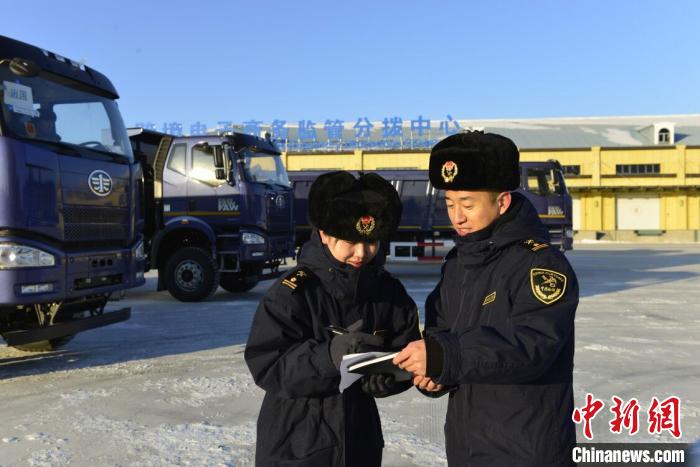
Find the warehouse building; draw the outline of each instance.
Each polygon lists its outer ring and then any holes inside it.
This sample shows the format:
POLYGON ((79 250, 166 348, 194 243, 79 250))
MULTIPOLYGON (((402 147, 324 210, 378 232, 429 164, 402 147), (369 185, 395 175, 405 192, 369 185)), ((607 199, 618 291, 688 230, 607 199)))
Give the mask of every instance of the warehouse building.
MULTIPOLYGON (((629 241, 696 242, 700 240, 700 115, 649 116, 502 120, 451 120, 452 130, 476 129, 506 135, 519 146, 522 161, 558 160, 563 167, 568 188, 573 198, 573 225, 577 239, 603 239, 629 241)), ((318 136, 310 147, 297 137, 297 128, 290 128, 286 139, 280 141, 287 170, 350 170, 411 169, 428 170, 429 147, 444 136, 448 127, 435 125, 418 133, 405 124, 405 131, 398 135, 382 135, 382 122, 375 122, 364 137, 357 137, 357 129, 347 125, 336 141, 318 136)))

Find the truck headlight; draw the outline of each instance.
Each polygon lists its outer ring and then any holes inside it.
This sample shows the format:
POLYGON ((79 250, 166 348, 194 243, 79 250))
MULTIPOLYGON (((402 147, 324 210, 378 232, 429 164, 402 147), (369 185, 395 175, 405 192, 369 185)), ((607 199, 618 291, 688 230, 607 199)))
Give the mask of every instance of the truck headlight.
POLYGON ((252 233, 247 232, 242 234, 242 243, 245 244, 263 244, 266 242, 265 241, 264 237, 258 234, 252 233))
POLYGON ((55 265, 55 257, 51 254, 39 249, 27 246, 5 243, 0 243, 0 269, 10 269, 30 267, 47 267, 55 265))
POLYGON ((140 241, 133 251, 133 258, 136 260, 144 260, 145 258, 144 242, 140 241))
POLYGON ((573 238, 574 237, 574 233, 572 229, 567 229, 569 228, 565 229, 565 236, 569 238, 573 238))

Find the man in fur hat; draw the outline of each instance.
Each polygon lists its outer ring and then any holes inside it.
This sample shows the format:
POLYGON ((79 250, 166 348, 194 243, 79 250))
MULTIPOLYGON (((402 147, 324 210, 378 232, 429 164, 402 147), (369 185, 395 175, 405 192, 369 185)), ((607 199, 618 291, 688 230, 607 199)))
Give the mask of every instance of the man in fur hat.
POLYGON ((565 257, 548 243, 549 235, 532 204, 515 190, 520 186, 519 153, 512 141, 500 135, 477 132, 454 134, 432 148, 429 169, 430 181, 434 187, 444 190, 448 213, 456 234, 455 247, 447 256, 442 268, 441 280, 426 301, 426 339, 410 343, 393 361, 414 374, 414 382, 424 393, 438 396, 450 392, 445 429, 447 459, 451 466, 555 466, 571 464, 571 451, 575 444, 575 429, 571 418, 573 407, 572 379, 574 348, 574 317, 578 302, 578 286, 575 274, 565 257))
POLYGON ((376 174, 364 174, 357 178, 347 172, 340 171, 321 175, 312 185, 309 195, 309 219, 314 228, 310 241, 304 245, 297 266, 270 288, 257 309, 245 351, 245 360, 256 383, 266 392, 258 418, 256 460, 257 466, 337 466, 380 467, 383 444, 379 415, 373 397, 383 397, 403 391, 411 386, 411 381, 395 382, 387 375, 368 376, 339 393, 339 368, 343 355, 377 348, 399 350, 412 341, 420 338, 416 305, 399 282, 383 269, 384 256, 379 243, 387 240, 398 226, 402 208, 399 196, 391 184, 376 174))

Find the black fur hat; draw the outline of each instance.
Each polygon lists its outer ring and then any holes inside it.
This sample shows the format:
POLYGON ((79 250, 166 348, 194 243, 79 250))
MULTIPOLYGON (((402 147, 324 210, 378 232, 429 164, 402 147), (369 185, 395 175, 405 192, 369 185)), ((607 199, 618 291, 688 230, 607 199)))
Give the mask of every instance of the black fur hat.
POLYGON ((337 171, 324 174, 318 177, 311 186, 309 193, 308 216, 310 224, 334 237, 353 242, 373 242, 379 240, 387 240, 397 228, 402 213, 402 203, 394 187, 385 179, 374 173, 361 174, 358 179, 347 171, 337 171))
POLYGON ((474 191, 478 190, 499 191, 511 191, 517 189, 520 184, 519 155, 518 149, 511 140, 501 135, 476 131, 472 131, 452 135, 439 142, 432 148, 429 163, 429 176, 431 184, 438 189, 474 191))

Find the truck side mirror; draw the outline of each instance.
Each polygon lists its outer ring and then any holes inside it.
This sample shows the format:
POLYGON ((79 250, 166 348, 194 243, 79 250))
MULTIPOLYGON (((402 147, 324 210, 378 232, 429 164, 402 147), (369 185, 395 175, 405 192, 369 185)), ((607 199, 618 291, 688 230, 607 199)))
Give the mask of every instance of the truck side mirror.
MULTIPOLYGON (((214 164, 217 169, 217 174, 218 174, 218 170, 218 169, 222 169, 225 167, 224 162, 223 152, 221 146, 218 146, 218 145, 213 147, 214 151, 214 164)), ((219 179, 218 175, 217 176, 217 179, 219 179)))
POLYGON ((220 147, 221 151, 222 160, 226 170, 225 179, 231 186, 235 186, 236 182, 235 178, 235 152, 226 142, 220 147))

